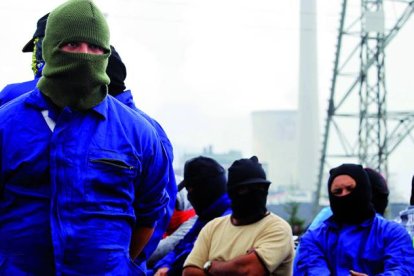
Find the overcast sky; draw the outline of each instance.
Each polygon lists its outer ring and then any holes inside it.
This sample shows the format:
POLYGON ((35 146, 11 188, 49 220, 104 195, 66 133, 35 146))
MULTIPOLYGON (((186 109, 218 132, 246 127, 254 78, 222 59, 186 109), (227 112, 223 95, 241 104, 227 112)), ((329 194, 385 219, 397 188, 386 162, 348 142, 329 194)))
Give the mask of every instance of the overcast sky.
MULTIPOLYGON (((111 42, 116 47, 128 69, 127 87, 132 89, 137 105, 160 122, 171 138, 178 158, 183 153, 199 151, 211 144, 215 151, 241 150, 246 156, 251 154, 251 124, 250 115, 253 110, 295 109, 297 105, 299 50, 299 1, 259 0, 96 0, 97 4, 107 16, 111 31, 111 42)), ((0 35, 2 43, 0 54, 0 88, 8 83, 24 81, 32 78, 30 54, 22 53, 21 49, 34 33, 36 20, 64 1, 34 0, 0 1, 0 35)), ((412 109, 414 100, 412 71, 414 42, 413 36, 414 22, 412 17, 387 49, 387 85, 395 91, 389 104, 390 108, 412 109)), ((341 1, 318 0, 317 16, 318 24, 318 52, 319 92, 321 126, 324 126, 326 103, 328 98, 333 65, 341 1)), ((396 169, 402 176, 397 179, 404 182, 403 190, 408 190, 410 178, 414 169, 410 162, 404 162, 396 169)), ((400 154, 402 159, 408 160, 402 153, 414 154, 413 139, 409 139, 396 154, 400 154)), ((385 10, 386 16, 395 18, 399 13, 397 9, 385 10)), ((353 1, 356 6, 361 1, 353 1)))

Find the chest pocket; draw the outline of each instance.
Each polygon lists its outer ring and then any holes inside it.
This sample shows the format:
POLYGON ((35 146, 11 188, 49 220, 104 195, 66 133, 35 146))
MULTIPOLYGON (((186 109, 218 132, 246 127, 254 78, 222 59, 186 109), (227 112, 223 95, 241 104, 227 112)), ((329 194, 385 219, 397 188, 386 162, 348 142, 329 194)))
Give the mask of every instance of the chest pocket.
POLYGON ((131 209, 131 205, 134 199, 135 184, 137 183, 137 178, 141 169, 141 165, 138 158, 134 155, 105 150, 93 150, 88 155, 87 164, 86 185, 85 189, 87 200, 91 202, 97 202, 98 209, 115 210, 123 212, 127 210, 131 209))
POLYGON ((365 247, 365 250, 363 254, 360 259, 362 268, 364 268, 364 271, 369 271, 369 275, 375 275, 380 274, 384 272, 384 262, 386 254, 385 253, 383 247, 379 247, 367 244, 365 247))

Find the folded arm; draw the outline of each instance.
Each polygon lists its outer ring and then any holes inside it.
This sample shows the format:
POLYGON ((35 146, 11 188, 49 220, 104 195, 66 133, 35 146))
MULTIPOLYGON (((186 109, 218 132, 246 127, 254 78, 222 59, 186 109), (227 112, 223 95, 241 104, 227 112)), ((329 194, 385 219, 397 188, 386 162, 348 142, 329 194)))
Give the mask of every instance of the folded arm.
POLYGON ((207 274, 205 273, 203 269, 193 266, 189 266, 184 268, 183 275, 185 276, 192 275, 196 276, 199 275, 267 275, 268 271, 254 250, 253 250, 247 254, 239 256, 231 260, 227 261, 221 261, 213 260, 207 274))

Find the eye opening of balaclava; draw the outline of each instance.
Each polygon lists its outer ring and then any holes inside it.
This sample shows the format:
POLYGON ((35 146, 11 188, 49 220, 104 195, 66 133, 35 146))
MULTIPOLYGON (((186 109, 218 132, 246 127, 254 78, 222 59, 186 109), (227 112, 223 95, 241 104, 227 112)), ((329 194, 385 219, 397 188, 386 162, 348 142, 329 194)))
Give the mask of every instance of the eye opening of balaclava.
POLYGON ((184 178, 183 182, 188 192, 187 197, 196 212, 198 216, 202 217, 213 203, 215 203, 221 196, 227 192, 226 185, 227 181, 224 168, 216 161, 208 157, 200 156, 191 159, 186 162, 184 168, 184 178))
POLYGON ((43 69, 43 74, 38 84, 40 91, 54 102, 57 106, 62 107, 69 106, 75 109, 82 110, 90 109, 100 103, 105 97, 107 93, 107 86, 109 83, 109 78, 106 73, 106 69, 110 52, 110 40, 109 28, 103 14, 91 0, 69 0, 58 7, 50 13, 47 20, 45 34, 42 45, 42 54, 43 58, 46 63, 43 69), (71 42, 84 42, 98 46, 104 49, 104 54, 99 55, 80 53, 69 53, 61 50, 61 46, 71 42))
POLYGON ((371 202, 372 194, 371 188, 368 176, 362 166, 357 164, 343 164, 330 170, 330 176, 328 182, 328 189, 330 204, 333 214, 333 216, 336 221, 341 223, 356 224, 360 223, 365 220, 374 216, 375 212, 371 202), (331 187, 335 178, 341 175, 347 175, 354 179, 356 183, 355 189, 352 192, 345 196, 336 196, 331 193, 331 187))

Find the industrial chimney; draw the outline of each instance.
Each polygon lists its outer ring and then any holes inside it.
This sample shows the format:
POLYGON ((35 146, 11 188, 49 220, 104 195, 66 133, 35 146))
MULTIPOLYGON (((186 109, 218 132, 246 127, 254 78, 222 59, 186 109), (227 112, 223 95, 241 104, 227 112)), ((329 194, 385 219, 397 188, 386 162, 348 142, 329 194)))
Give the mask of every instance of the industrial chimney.
POLYGON ((298 132, 297 130, 298 152, 297 164, 298 172, 298 184, 299 188, 309 191, 314 189, 317 180, 318 160, 320 143, 319 116, 318 86, 317 53, 317 34, 316 11, 316 0, 300 0, 300 55, 299 78, 298 115, 298 132))

